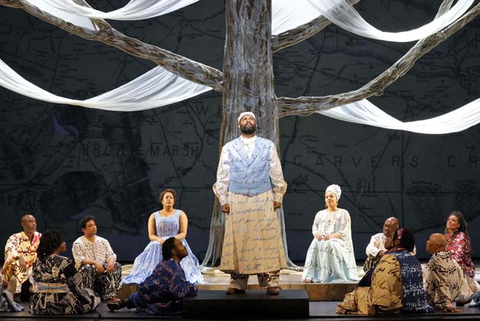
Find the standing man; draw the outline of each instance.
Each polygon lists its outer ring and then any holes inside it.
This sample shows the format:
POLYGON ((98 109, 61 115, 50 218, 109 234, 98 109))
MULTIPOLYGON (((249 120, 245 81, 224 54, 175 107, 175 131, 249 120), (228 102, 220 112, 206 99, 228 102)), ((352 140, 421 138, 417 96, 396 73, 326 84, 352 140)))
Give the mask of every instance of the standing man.
POLYGON ((17 301, 21 299, 19 297, 21 292, 26 293, 25 300, 28 296, 28 288, 22 290, 22 284, 27 281, 31 273, 33 265, 36 259, 37 255, 36 251, 40 242, 41 234, 35 230, 37 226, 35 217, 30 214, 25 214, 21 220, 21 224, 24 230, 22 232, 11 235, 7 241, 5 248, 5 260, 2 272, 4 284, 7 286, 7 290, 13 295, 17 301))
POLYGON ((287 187, 275 146, 272 141, 256 136, 256 118, 252 112, 242 112, 238 118, 238 125, 241 133, 240 137, 226 144, 222 149, 217 174, 217 182, 213 185, 213 190, 221 205, 222 212, 226 215, 225 224, 225 231, 220 270, 231 274, 231 280, 226 294, 233 294, 244 293, 247 286, 249 275, 256 274, 261 287, 267 287, 267 294, 278 295, 280 291, 279 282, 280 269, 286 266, 286 259, 276 210, 281 207, 282 199, 287 187))
POLYGON ((87 215, 80 220, 80 226, 84 236, 79 237, 73 244, 72 253, 74 257, 76 267, 82 275, 86 286, 95 290, 100 296, 102 301, 107 301, 114 298, 121 287, 121 265, 116 262, 116 256, 107 240, 101 237, 97 236, 97 227, 95 222, 95 218, 91 215, 87 215))
POLYGON ((395 217, 391 217, 386 219, 384 223, 382 233, 378 233, 372 236, 370 241, 366 249, 367 258, 363 268, 366 273, 367 271, 378 263, 382 257, 387 251, 385 247, 385 243, 388 238, 392 238, 394 233, 398 230, 399 226, 399 220, 395 217))

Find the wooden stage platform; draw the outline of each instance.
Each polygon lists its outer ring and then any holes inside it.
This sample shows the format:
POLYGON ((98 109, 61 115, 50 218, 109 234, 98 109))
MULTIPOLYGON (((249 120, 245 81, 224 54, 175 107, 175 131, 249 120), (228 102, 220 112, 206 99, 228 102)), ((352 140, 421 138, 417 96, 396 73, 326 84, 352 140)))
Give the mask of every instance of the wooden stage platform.
MULTIPOLYGON (((205 283, 198 285, 199 296, 192 301, 185 304, 186 307, 194 308, 194 314, 185 314, 184 319, 195 320, 209 320, 230 319, 253 320, 265 319, 284 320, 353 320, 357 321, 372 320, 480 320, 480 308, 458 307, 463 311, 459 313, 449 313, 437 312, 429 314, 418 314, 370 317, 354 315, 336 315, 336 306, 343 298, 344 294, 352 290, 356 284, 306 284, 301 282, 301 273, 296 271, 282 271, 281 278, 282 290, 280 296, 266 296, 264 290, 259 290, 256 277, 252 277, 249 281, 249 286, 246 294, 227 297, 224 293, 229 281, 229 275, 211 269, 204 272, 205 283), (236 309, 243 309, 242 315, 226 308, 231 300, 236 300, 236 309), (299 312, 298 316, 294 313, 287 313, 294 309, 303 309, 304 312, 299 312), (275 313, 270 314, 258 312, 269 311, 274 306, 275 313), (200 311, 196 311, 195 304, 202 304, 200 311), (282 314, 282 310, 287 312, 282 314)), ((72 316, 33 316, 28 311, 28 304, 24 303, 27 311, 14 313, 0 313, 0 320, 31 320, 36 319, 49 320, 58 319, 81 320, 141 320, 152 319, 175 320, 181 319, 181 317, 164 317, 136 314, 134 310, 123 309, 115 312, 108 311, 106 304, 101 304, 95 312, 84 315, 72 316)), ((120 296, 125 297, 136 290, 135 285, 124 286, 120 296)), ((476 279, 480 277, 478 265, 476 279)), ((129 274, 127 265, 124 273, 129 274)))
MULTIPOLYGON (((343 300, 344 295, 354 289, 356 283, 321 284, 317 283, 308 284, 301 281, 301 272, 290 270, 281 270, 280 281, 282 290, 306 290, 310 301, 334 301, 343 300)), ((230 276, 218 270, 212 269, 203 269, 204 283, 196 285, 199 291, 225 291, 228 287, 230 276)), ((137 287, 134 283, 129 285, 123 285, 122 289, 118 296, 120 298, 126 298, 132 293, 136 292, 137 287)), ((249 277, 248 290, 260 290, 256 276, 249 277)), ((129 274, 129 266, 125 266, 124 271, 125 276, 129 274)))

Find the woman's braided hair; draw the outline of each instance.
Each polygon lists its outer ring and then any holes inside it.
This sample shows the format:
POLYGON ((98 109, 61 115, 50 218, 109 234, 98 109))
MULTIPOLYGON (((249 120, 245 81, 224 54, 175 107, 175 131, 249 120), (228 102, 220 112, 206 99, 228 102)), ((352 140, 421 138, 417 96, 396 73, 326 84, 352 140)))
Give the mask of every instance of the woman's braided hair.
POLYGON ((41 260, 51 255, 64 241, 64 237, 62 233, 57 231, 51 230, 53 231, 47 231, 42 234, 39 245, 37 249, 37 257, 41 260))

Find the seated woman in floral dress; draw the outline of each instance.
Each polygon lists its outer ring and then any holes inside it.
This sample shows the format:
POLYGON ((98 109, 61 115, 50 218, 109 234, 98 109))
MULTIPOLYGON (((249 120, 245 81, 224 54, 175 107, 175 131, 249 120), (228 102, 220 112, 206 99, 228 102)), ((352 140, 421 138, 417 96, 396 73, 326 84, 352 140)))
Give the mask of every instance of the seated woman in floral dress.
POLYGON ((37 259, 33 266, 32 274, 34 282, 34 293, 30 299, 30 313, 40 315, 68 315, 86 313, 93 311, 100 303, 100 299, 92 289, 83 286, 82 275, 76 271, 74 260, 60 255, 62 253, 66 251, 66 245, 62 233, 55 231, 47 231, 42 236, 37 252, 37 259))
POLYGON ((471 258, 471 254, 472 250, 469 235, 467 229, 467 223, 462 213, 454 210, 448 217, 445 230, 445 235, 447 242, 446 250, 452 253, 452 257, 462 269, 467 279, 467 282, 471 290, 474 292, 480 291, 480 285, 475 280, 475 265, 471 258))

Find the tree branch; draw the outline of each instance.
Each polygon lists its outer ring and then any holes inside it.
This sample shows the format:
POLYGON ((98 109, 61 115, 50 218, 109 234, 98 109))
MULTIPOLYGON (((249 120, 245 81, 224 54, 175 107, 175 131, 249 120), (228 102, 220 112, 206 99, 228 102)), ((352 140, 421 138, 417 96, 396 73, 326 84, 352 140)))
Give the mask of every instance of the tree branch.
MULTIPOLYGON (((313 36, 321 31, 332 23, 326 18, 322 16, 320 16, 305 24, 284 32, 278 35, 272 36, 272 50, 274 53, 303 41, 313 36)), ((353 5, 361 1, 362 0, 348 0, 353 5)))
POLYGON ((344 93, 319 97, 300 97, 296 98, 280 97, 277 101, 279 109, 279 117, 304 115, 308 115, 318 111, 330 109, 339 106, 351 103, 374 96, 382 95, 384 90, 399 78, 406 74, 415 64, 416 61, 466 25, 474 19, 480 14, 480 4, 477 5, 454 23, 443 30, 421 40, 414 45, 405 55, 389 68, 373 80, 359 89, 344 93))
MULTIPOLYGON (((21 0, 0 0, 0 4, 9 7, 21 9, 46 22, 85 39, 89 40, 102 42, 110 46, 115 47, 131 55, 154 62, 169 71, 193 82, 211 87, 217 91, 223 91, 223 73, 215 68, 199 63, 174 53, 143 42, 135 38, 129 37, 116 30, 103 20, 90 19, 98 28, 98 30, 91 30, 71 24, 55 16, 49 14, 28 3, 21 0)), ((82 1, 76 1, 80 4, 87 6, 88 4, 82 1)))

